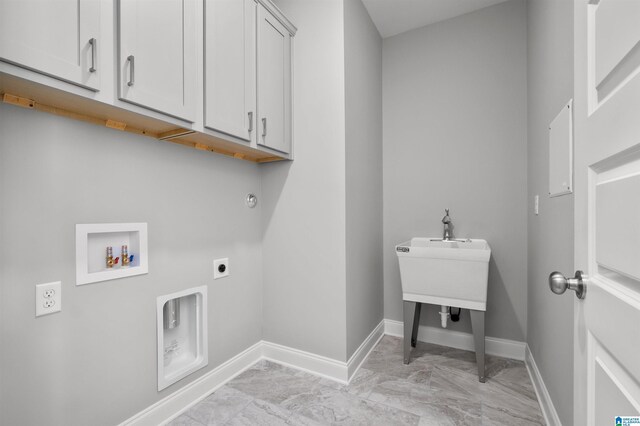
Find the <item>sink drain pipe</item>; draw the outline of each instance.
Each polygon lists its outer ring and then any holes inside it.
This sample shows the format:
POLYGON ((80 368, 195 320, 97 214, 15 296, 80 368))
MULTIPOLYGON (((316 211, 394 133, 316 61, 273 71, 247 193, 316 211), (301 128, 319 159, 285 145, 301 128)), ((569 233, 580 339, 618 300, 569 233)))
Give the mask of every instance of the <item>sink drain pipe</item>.
POLYGON ((441 318, 441 326, 444 328, 448 327, 447 326, 447 322, 450 315, 450 311, 448 306, 442 305, 441 306, 440 314, 441 318))

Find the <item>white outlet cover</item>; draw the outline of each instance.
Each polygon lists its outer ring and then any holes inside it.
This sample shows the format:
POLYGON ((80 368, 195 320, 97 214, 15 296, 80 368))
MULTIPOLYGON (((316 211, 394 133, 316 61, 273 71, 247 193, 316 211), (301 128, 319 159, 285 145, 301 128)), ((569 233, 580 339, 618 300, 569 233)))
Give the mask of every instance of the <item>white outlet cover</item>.
POLYGON ((214 260, 213 264, 214 270, 214 279, 217 279, 229 276, 230 274, 229 259, 227 258, 221 258, 223 259, 218 259, 214 260), (224 272, 220 272, 219 269, 220 265, 224 265, 226 267, 225 268, 224 272))
POLYGON ((35 300, 35 311, 36 317, 61 311, 61 281, 41 284, 36 285, 35 300))

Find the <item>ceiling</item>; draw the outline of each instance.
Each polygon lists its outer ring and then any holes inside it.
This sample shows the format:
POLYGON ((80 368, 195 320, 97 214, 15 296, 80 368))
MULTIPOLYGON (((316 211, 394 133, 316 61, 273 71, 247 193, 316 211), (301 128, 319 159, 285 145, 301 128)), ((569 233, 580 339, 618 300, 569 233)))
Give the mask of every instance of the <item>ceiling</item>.
POLYGON ((471 12, 492 5, 503 2, 508 0, 362 0, 378 30, 383 38, 389 37, 394 35, 471 12))

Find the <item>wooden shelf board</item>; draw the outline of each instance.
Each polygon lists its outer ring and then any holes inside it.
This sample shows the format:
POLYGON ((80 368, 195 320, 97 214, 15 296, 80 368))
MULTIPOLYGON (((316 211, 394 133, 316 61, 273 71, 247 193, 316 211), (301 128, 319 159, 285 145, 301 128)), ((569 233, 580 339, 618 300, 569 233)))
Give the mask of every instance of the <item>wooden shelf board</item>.
POLYGON ((286 160, 284 158, 249 147, 234 143, 203 133, 181 127, 97 101, 36 83, 27 81, 7 74, 0 74, 0 95, 3 102, 28 109, 32 109, 117 130, 146 136, 161 140, 178 144, 200 150, 212 152, 247 161, 259 163, 286 160))

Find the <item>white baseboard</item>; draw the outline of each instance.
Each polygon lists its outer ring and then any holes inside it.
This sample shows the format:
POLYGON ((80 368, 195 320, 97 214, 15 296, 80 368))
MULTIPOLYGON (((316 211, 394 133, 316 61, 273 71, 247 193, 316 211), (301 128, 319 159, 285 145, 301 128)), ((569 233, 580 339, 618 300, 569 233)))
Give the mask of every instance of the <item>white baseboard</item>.
MULTIPOLYGON (((435 327, 420 325, 418 332, 418 340, 425 342, 466 350, 474 351, 474 343, 472 334, 435 327)), ((492 337, 485 337, 485 350, 486 354, 524 361, 526 343, 512 340, 492 337)), ((403 337, 404 333, 403 328, 403 322, 386 319, 384 321, 386 334, 398 337, 403 337)))
POLYGON ((263 354, 263 358, 277 363, 316 375, 334 380, 344 384, 348 383, 347 363, 330 358, 277 344, 264 341, 262 342, 263 354))
POLYGON ((171 394, 121 423, 120 426, 141 425, 160 425, 168 422, 203 399, 218 388, 262 359, 262 342, 259 342, 219 366, 196 380, 171 394))
POLYGON ((266 341, 260 341, 203 376, 166 397, 121 423, 119 426, 163 425, 172 420, 191 407, 205 398, 211 393, 262 359, 268 360, 342 383, 347 384, 357 371, 384 334, 385 324, 382 320, 354 353, 347 362, 341 361, 266 341))
POLYGON ((363 342, 350 358, 347 363, 348 381, 350 381, 355 375, 369 355, 384 335, 385 324, 383 319, 378 325, 363 342))
POLYGON ((526 344, 525 357, 525 363, 535 390, 543 415, 548 426, 562 426, 556 410, 546 387, 534 359, 529 347, 526 344))
POLYGON ((381 321, 365 340, 362 343, 346 363, 344 362, 307 352, 269 342, 263 342, 263 358, 287 366, 304 371, 339 382, 343 384, 348 384, 351 379, 355 374, 384 334, 384 321, 381 321))

